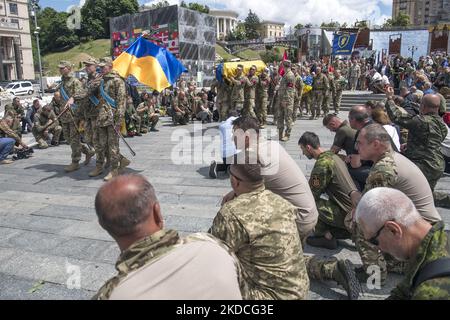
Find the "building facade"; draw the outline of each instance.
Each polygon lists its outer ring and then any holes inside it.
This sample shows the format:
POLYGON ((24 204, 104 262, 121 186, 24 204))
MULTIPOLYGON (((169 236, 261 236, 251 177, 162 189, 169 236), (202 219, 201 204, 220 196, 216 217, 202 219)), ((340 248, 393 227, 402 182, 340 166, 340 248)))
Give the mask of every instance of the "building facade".
POLYGON ((284 37, 285 35, 284 26, 285 24, 283 23, 271 21, 262 21, 260 27, 260 36, 263 38, 271 38, 284 37))
POLYGON ((0 0, 0 81, 6 81, 22 79, 35 79, 32 48, 29 19, 28 0, 18 0, 12 1, 0 0))
POLYGON ((238 13, 230 10, 210 10, 209 14, 216 18, 216 40, 223 40, 229 33, 233 31, 238 23, 238 13))
POLYGON ((401 12, 410 16, 410 24, 418 26, 425 26, 446 23, 450 23, 450 0, 417 0, 413 1, 409 0, 393 0, 393 7, 392 16, 397 17, 401 12))

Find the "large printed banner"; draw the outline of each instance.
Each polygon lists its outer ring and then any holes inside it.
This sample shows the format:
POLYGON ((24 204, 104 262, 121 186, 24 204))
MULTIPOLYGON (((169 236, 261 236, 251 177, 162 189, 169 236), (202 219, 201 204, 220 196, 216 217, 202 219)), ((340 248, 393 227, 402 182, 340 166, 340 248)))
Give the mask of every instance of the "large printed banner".
POLYGON ((333 50, 332 55, 336 56, 337 55, 351 55, 356 41, 357 35, 357 33, 345 33, 339 34, 335 33, 333 37, 333 50))

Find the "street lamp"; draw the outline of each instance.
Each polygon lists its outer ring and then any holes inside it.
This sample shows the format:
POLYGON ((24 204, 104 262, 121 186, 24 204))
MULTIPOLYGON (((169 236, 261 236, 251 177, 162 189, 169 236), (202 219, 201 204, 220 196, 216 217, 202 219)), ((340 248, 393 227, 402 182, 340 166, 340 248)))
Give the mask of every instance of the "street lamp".
POLYGON ((38 55, 39 71, 40 91, 40 95, 44 94, 43 93, 43 85, 42 66, 40 50, 39 35, 40 28, 37 24, 37 8, 38 8, 36 0, 30 0, 32 12, 31 10, 31 16, 34 17, 35 29, 34 34, 36 38, 37 47, 38 55))
POLYGON ((412 59, 414 60, 414 54, 418 49, 418 47, 413 45, 408 47, 408 51, 411 51, 412 55, 412 59))

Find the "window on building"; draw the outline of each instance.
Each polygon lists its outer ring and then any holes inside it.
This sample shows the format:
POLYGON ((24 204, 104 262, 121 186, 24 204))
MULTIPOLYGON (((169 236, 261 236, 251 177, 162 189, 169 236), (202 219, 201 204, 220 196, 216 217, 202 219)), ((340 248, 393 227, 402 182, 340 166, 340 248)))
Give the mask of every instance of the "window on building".
POLYGON ((18 15, 18 7, 17 3, 9 3, 9 10, 10 14, 17 15, 18 15))
POLYGON ((11 19, 11 21, 10 19, 11 23, 17 24, 19 27, 19 19, 11 19))

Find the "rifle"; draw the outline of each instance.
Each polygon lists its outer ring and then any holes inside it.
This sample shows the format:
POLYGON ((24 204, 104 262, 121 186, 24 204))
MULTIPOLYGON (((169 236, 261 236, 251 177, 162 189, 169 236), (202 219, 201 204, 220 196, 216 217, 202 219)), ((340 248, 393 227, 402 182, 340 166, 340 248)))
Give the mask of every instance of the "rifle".
POLYGON ((48 124, 44 127, 43 131, 47 130, 49 127, 55 123, 56 123, 57 120, 70 109, 70 106, 67 102, 66 105, 64 107, 62 112, 57 116, 55 120, 48 124))

